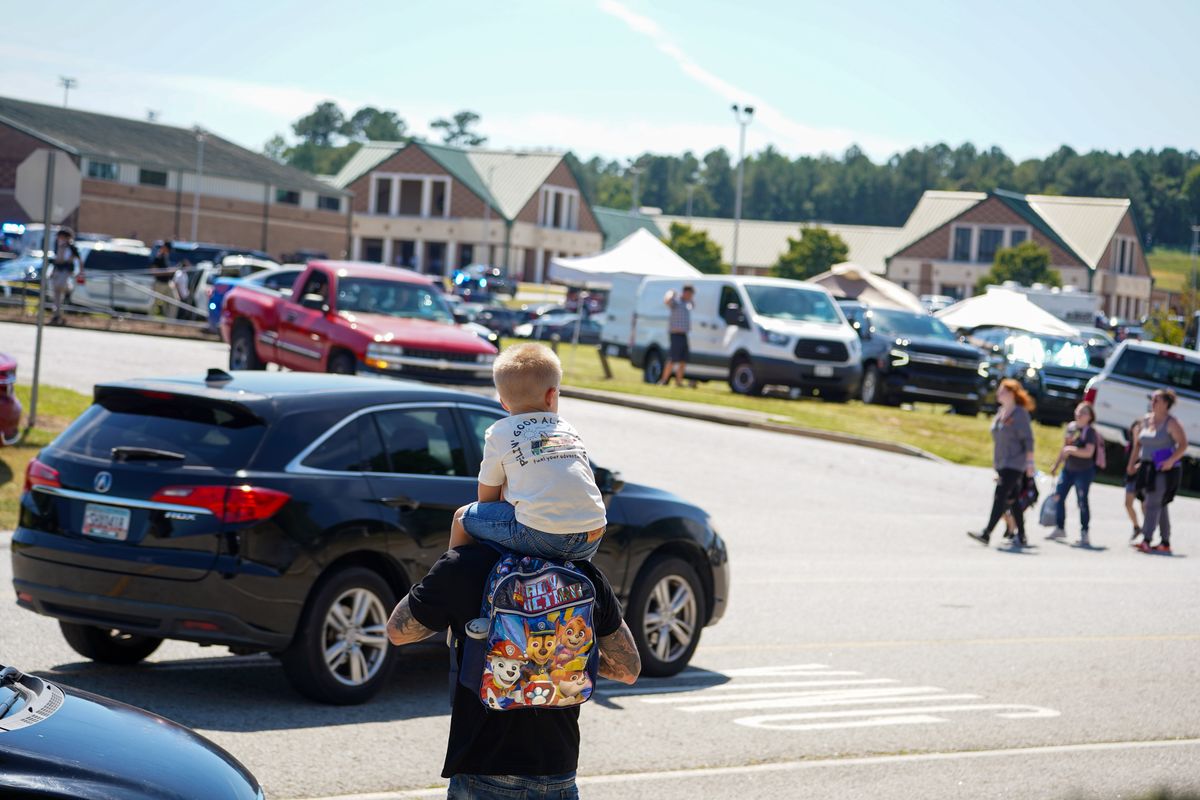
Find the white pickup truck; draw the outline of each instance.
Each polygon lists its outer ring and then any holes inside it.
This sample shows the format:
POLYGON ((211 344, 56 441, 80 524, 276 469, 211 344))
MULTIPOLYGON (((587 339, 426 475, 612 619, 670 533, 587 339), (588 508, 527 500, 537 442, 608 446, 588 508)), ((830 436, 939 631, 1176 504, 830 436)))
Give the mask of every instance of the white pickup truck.
POLYGON ((1178 400, 1170 412, 1183 426, 1189 442, 1187 457, 1200 458, 1200 352, 1153 342, 1127 340, 1119 345, 1100 374, 1092 378, 1085 389, 1084 400, 1093 403, 1097 417, 1096 423, 1107 442, 1127 442, 1130 425, 1148 412, 1150 393, 1156 389, 1171 388, 1176 392, 1178 400))

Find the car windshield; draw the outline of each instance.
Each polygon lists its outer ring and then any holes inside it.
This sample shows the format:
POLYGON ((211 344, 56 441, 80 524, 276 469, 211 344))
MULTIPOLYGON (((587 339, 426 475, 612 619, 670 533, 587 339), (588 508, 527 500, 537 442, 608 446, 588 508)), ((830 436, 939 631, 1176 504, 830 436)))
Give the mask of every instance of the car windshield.
POLYGON ((872 311, 872 321, 875 328, 882 332, 896 336, 911 337, 933 338, 954 341, 955 337, 944 323, 930 315, 885 309, 877 309, 872 311))
POLYGON ((1018 335, 1008 339, 1009 357, 1013 360, 1024 362, 1036 368, 1047 365, 1076 368, 1086 368, 1090 365, 1087 349, 1083 342, 1056 337, 1042 337, 1030 335, 1018 335))
POLYGON ((452 313, 440 295, 427 285, 397 281, 351 278, 340 281, 338 286, 337 307, 339 311, 380 314, 394 317, 419 318, 450 323, 454 321, 452 313))
POLYGON ((823 292, 777 285, 747 284, 745 288, 751 303, 758 314, 772 318, 837 324, 841 321, 834 304, 823 292))

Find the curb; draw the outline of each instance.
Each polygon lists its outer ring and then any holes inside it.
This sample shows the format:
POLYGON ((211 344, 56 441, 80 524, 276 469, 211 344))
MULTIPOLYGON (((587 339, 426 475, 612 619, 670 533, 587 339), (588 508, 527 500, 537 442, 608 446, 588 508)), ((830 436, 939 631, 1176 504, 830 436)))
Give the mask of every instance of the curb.
POLYGON ((921 458, 943 464, 954 463, 913 445, 872 439, 855 435, 788 425, 772 421, 766 413, 727 408, 722 412, 710 411, 711 406, 675 401, 661 401, 613 392, 564 386, 559 390, 562 396, 705 421, 845 444, 921 458))
MULTIPOLYGON (((104 325, 80 324, 77 318, 74 324, 70 324, 65 327, 77 330, 106 332, 152 336, 182 340, 221 343, 220 336, 199 331, 165 330, 162 323, 115 319, 104 325), (131 327, 119 327, 112 324, 114 322, 131 327), (141 329, 140 325, 145 325, 147 329, 141 329)), ((30 318, 23 315, 10 316, 0 313, 0 322, 27 325, 36 325, 36 318, 30 318)), ((52 327, 46 323, 45 328, 52 327)))

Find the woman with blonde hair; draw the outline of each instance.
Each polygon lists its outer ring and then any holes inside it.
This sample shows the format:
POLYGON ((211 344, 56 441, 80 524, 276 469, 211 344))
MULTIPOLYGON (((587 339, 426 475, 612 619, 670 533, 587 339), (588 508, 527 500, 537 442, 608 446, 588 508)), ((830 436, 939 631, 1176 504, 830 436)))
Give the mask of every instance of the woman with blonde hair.
POLYGON ((1034 445, 1031 420, 1031 413, 1035 406, 1034 401, 1018 381, 1012 378, 1001 381, 996 394, 998 409, 991 426, 993 442, 993 466, 997 473, 997 481, 991 512, 986 525, 980 532, 968 531, 969 536, 985 545, 989 543, 992 530, 1006 511, 1011 514, 1016 525, 1016 546, 1027 546, 1024 527, 1023 512, 1018 503, 1022 475, 1034 476, 1034 445))

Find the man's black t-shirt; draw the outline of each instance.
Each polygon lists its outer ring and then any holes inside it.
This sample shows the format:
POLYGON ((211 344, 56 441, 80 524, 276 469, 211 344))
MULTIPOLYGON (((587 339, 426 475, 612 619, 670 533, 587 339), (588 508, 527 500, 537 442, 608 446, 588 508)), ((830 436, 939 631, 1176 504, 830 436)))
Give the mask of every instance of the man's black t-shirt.
MULTIPOLYGON (((555 775, 576 771, 579 751, 578 707, 497 711, 487 709, 475 693, 456 681, 447 754, 442 776, 449 778, 456 774, 531 775, 555 775)), ((438 631, 450 628, 461 641, 465 623, 479 616, 486 580, 498 557, 497 551, 486 545, 473 544, 447 552, 409 593, 409 607, 415 619, 427 628, 438 631)), ((621 607, 604 575, 589 563, 575 562, 593 583, 596 590, 592 621, 597 639, 617 632, 621 625, 621 607)), ((456 654, 461 666, 462 648, 456 654)))

